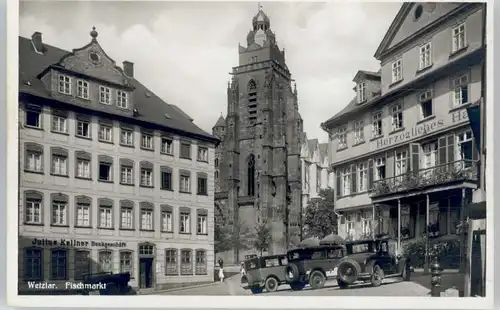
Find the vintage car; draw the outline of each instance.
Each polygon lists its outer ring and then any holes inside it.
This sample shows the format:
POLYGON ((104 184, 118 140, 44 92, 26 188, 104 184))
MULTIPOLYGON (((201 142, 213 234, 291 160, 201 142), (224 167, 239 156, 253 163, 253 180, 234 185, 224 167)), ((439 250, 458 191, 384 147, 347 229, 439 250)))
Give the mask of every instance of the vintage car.
POLYGON ((249 259, 244 262, 245 275, 242 275, 241 280, 241 287, 245 289, 250 289, 253 294, 260 294, 264 289, 269 292, 276 291, 280 285, 286 283, 285 274, 284 270, 287 263, 286 255, 282 254, 283 255, 276 255, 256 257, 249 259))
POLYGON ((409 281, 411 272, 410 258, 396 255, 389 250, 389 243, 392 239, 386 236, 382 236, 374 239, 351 241, 344 244, 346 248, 346 256, 341 259, 338 265, 337 274, 337 282, 340 288, 345 288, 357 281, 369 282, 374 286, 380 286, 384 278, 395 277, 402 277, 405 281, 409 281))
POLYGON ((134 289, 128 285, 130 278, 130 272, 113 274, 109 272, 90 274, 84 277, 83 285, 86 286, 80 291, 81 295, 137 295, 134 289))
POLYGON ((292 290, 302 290, 308 283, 312 289, 318 289, 323 287, 327 279, 336 275, 336 268, 340 260, 345 254, 345 250, 342 244, 332 244, 328 245, 322 245, 305 247, 292 250, 287 252, 288 264, 285 271, 286 280, 292 290))

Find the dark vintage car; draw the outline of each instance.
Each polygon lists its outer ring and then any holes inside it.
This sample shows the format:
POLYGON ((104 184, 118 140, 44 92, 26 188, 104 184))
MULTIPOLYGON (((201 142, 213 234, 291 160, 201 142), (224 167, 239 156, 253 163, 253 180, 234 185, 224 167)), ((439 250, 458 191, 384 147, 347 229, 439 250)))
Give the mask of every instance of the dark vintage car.
POLYGON ((394 254, 389 251, 389 244, 390 238, 386 236, 382 236, 374 239, 351 241, 344 244, 346 248, 346 256, 340 260, 337 271, 337 281, 340 288, 345 288, 357 281, 369 282, 374 286, 380 286, 384 278, 395 277, 402 277, 405 281, 409 281, 411 273, 410 258, 394 254))
POLYGON ((343 245, 335 244, 329 245, 322 245, 300 248, 292 250, 287 253, 288 262, 285 275, 286 279, 292 290, 302 290, 308 283, 314 289, 322 288, 328 278, 335 277, 336 273, 336 268, 340 259, 346 254, 343 245))
POLYGON ((130 280, 130 272, 114 274, 107 272, 102 273, 97 273, 88 275, 84 277, 83 284, 84 287, 80 290, 81 295, 136 295, 136 291, 131 287, 128 284, 130 280))
POLYGON ((276 291, 280 285, 286 283, 285 274, 284 270, 287 263, 286 255, 282 254, 283 255, 277 255, 254 257, 249 259, 244 262, 244 266, 246 273, 241 278, 241 286, 245 289, 250 289, 253 294, 260 294, 264 289, 269 292, 276 291))

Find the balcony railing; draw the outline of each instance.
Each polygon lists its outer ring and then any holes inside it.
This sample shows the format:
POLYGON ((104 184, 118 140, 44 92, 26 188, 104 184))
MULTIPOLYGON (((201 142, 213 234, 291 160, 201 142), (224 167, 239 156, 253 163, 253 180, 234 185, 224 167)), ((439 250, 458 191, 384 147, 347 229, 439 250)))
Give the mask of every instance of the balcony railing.
POLYGON ((431 186, 442 185, 453 182, 460 181, 470 181, 474 182, 478 180, 479 166, 479 162, 470 160, 460 160, 457 161, 428 168, 415 171, 409 171, 406 173, 393 177, 375 181, 374 182, 371 192, 372 197, 382 196, 394 193, 423 189, 431 186))

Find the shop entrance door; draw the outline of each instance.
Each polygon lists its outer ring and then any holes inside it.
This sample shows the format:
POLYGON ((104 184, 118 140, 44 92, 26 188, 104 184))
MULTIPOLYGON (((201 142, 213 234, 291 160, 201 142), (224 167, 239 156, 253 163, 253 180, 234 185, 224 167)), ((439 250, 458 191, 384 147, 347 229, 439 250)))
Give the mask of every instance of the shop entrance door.
POLYGON ((155 262, 155 245, 148 243, 144 244, 140 244, 138 251, 139 278, 139 288, 144 289, 155 288, 155 274, 154 270, 155 262))

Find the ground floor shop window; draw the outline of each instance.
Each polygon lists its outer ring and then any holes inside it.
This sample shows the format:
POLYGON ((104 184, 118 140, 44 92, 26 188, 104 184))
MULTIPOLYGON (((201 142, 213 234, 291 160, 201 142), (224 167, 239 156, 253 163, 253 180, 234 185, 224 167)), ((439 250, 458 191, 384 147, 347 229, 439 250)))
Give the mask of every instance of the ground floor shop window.
POLYGON ((178 253, 176 249, 166 249, 165 252, 166 263, 165 268, 165 274, 168 275, 177 275, 179 274, 178 269, 178 259, 177 257, 178 253))
POLYGON ((193 273, 192 251, 193 250, 187 249, 183 249, 185 250, 181 250, 181 275, 192 275, 193 273))
POLYGON ((195 274, 198 275, 206 275, 207 273, 207 268, 206 251, 204 250, 197 250, 196 253, 196 263, 195 274))
POLYGON ((372 224, 373 220, 372 215, 372 211, 365 211, 363 212, 362 213, 362 234, 364 238, 367 238, 371 236, 372 232, 372 224))
POLYGON ((67 278, 67 250, 65 249, 53 249, 51 252, 51 279, 54 280, 66 280, 67 278))
POLYGON ((98 255, 99 271, 102 272, 112 272, 112 252, 110 251, 100 251, 98 255))
POLYGON ((124 273, 126 272, 130 273, 130 275, 133 279, 132 265, 133 267, 132 260, 132 255, 133 255, 132 251, 124 251, 120 252, 120 272, 124 273))
POLYGON ((26 248, 24 251, 24 280, 43 280, 43 266, 42 262, 43 254, 43 250, 38 248, 26 248))
POLYGON ((77 250, 75 251, 74 262, 74 278, 75 280, 79 280, 83 279, 85 275, 90 274, 92 273, 91 266, 91 252, 87 250, 77 250))

